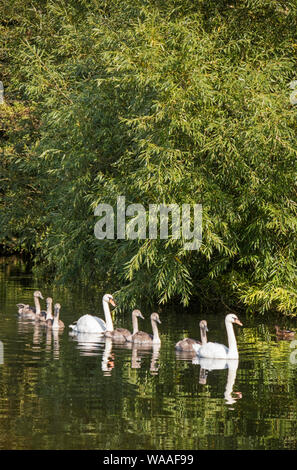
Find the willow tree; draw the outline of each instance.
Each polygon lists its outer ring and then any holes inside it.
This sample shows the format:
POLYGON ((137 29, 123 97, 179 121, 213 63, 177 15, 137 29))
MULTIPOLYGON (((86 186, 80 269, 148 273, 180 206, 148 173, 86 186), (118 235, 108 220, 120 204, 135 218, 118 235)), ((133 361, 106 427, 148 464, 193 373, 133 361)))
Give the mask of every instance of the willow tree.
POLYGON ((252 310, 262 311, 276 309, 286 314, 295 314, 297 305, 296 286, 296 151, 295 127, 296 109, 290 102, 290 83, 295 77, 297 8, 296 2, 264 0, 234 2, 218 1, 97 1, 65 2, 61 0, 44 2, 39 8, 33 0, 31 9, 18 11, 18 28, 12 40, 7 43, 9 54, 9 73, 14 76, 8 90, 12 97, 17 94, 20 103, 28 102, 32 115, 26 136, 21 136, 21 146, 27 138, 27 160, 17 159, 16 132, 10 132, 8 140, 12 146, 13 182, 8 183, 11 199, 4 198, 1 204, 6 214, 0 233, 20 238, 33 226, 35 239, 24 238, 24 246, 33 253, 38 266, 45 266, 62 282, 73 278, 87 283, 102 282, 113 286, 122 305, 132 306, 143 300, 165 303, 176 298, 186 306, 196 297, 203 306, 221 301, 231 306, 239 303, 252 310), (171 237, 167 240, 97 240, 94 235, 94 208, 101 203, 116 205, 118 195, 125 195, 127 203, 156 204, 203 204, 203 240, 199 250, 184 250, 184 240, 171 237), (26 195, 33 187, 38 190, 32 201, 38 201, 33 218, 28 205, 27 220, 20 212, 22 203, 14 192, 15 181, 20 181, 24 171, 32 177, 30 188, 26 180, 22 187, 26 195))

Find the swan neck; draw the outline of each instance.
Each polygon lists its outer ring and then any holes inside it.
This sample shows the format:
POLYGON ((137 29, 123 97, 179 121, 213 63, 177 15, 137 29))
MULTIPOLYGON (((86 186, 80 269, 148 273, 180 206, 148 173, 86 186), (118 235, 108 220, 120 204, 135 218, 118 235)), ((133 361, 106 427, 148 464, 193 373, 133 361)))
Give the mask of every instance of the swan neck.
POLYGON ((136 315, 132 315, 132 321, 133 329, 133 333, 132 333, 133 335, 137 333, 138 331, 138 319, 136 315))
POLYGON ((158 343, 162 342, 160 340, 157 324, 155 320, 153 320, 151 321, 152 325, 153 337, 153 342, 158 343))
POLYGON ((103 300, 103 307, 105 318, 106 326, 106 330, 108 331, 112 331, 114 330, 113 325, 113 323, 109 306, 109 303, 103 300))
POLYGON ((207 342, 207 336, 205 328, 200 328, 201 341, 202 345, 205 345, 207 342))
POLYGON ((228 345, 229 349, 228 356, 235 358, 239 357, 238 356, 238 352, 236 339, 234 331, 233 324, 229 322, 226 322, 226 327, 228 339, 228 345))
POLYGON ((37 296, 34 296, 34 300, 36 311, 36 315, 40 315, 41 313, 41 311, 39 299, 37 296))
POLYGON ((58 326, 59 324, 59 311, 55 312, 53 323, 53 326, 54 328, 58 326))
POLYGON ((46 314, 46 321, 49 320, 53 319, 52 312, 52 304, 48 304, 46 314))

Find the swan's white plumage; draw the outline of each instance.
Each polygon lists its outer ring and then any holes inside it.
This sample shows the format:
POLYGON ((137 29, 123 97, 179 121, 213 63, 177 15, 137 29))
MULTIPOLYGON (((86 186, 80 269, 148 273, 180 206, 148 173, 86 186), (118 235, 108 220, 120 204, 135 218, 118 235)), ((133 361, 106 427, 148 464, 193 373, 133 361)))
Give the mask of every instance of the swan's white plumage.
POLYGON ((194 344, 193 343, 193 347, 192 345, 194 351, 198 354, 198 352, 200 349, 202 345, 198 343, 194 344))
POLYGON ((113 306, 117 306, 116 305, 113 298, 111 294, 105 294, 102 300, 104 313, 105 317, 105 321, 99 317, 87 314, 80 317, 78 321, 73 324, 69 325, 73 332, 85 333, 104 334, 105 331, 114 331, 113 323, 109 306, 110 302, 113 306))
POLYGON ((216 359, 227 359, 229 350, 228 349, 225 345, 218 343, 208 342, 207 344, 202 346, 200 345, 197 346, 201 346, 198 349, 198 353, 200 357, 216 359))
POLYGON ((209 342, 203 345, 198 348, 196 346, 196 351, 199 357, 218 359, 238 359, 238 353, 237 344, 233 328, 233 324, 235 323, 241 326, 243 325, 239 320, 235 314, 228 314, 225 318, 225 324, 228 338, 228 342, 229 348, 222 344, 209 342))
POLYGON ((101 333, 101 334, 105 332, 106 330, 106 325, 105 321, 98 317, 87 314, 79 318, 79 320, 75 323, 77 324, 69 325, 69 326, 74 332, 87 333, 97 333, 95 334, 101 333))

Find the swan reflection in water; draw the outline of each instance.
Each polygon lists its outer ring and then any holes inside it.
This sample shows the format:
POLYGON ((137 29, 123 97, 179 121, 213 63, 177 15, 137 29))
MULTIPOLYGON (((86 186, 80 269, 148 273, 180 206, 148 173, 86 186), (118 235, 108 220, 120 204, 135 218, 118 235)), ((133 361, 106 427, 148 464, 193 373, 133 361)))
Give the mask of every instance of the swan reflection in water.
POLYGON ((27 321, 20 318, 18 320, 17 326, 17 330, 18 334, 24 335, 28 335, 28 334, 33 332, 33 336, 32 340, 33 344, 33 349, 40 349, 39 346, 41 344, 43 336, 44 329, 40 323, 38 322, 27 321))
POLYGON ((112 353, 112 340, 109 338, 105 338, 102 334, 90 333, 74 332, 70 332, 69 335, 73 340, 77 342, 77 348, 79 351, 81 356, 98 356, 102 354, 101 368, 105 376, 106 375, 111 375, 111 372, 114 367, 114 356, 112 353))
POLYGON ((101 368, 105 376, 110 376, 112 371, 115 366, 115 354, 112 350, 113 345, 115 345, 117 350, 120 349, 127 349, 131 350, 133 348, 132 347, 131 343, 114 343, 114 342, 111 337, 106 337, 105 340, 105 345, 102 357, 101 368))
POLYGON ((4 364, 4 346, 2 341, 0 339, 0 365, 4 364))
POLYGON ((195 351, 180 351, 176 350, 175 352, 176 358, 177 360, 184 361, 189 361, 187 362, 196 363, 193 361, 196 361, 197 357, 197 355, 195 351))
POLYGON ((114 358, 114 354, 112 354, 112 339, 107 337, 105 340, 105 346, 102 357, 101 368, 104 374, 104 375, 109 376, 111 375, 111 372, 114 367, 115 363, 114 358))
MULTIPOLYGON (((116 344, 117 349, 131 349, 131 369, 140 369, 142 365, 142 359, 151 355, 150 370, 152 375, 158 375, 159 365, 158 360, 159 358, 160 344, 146 345, 140 345, 132 343, 127 342, 122 344, 116 344)), ((106 338, 105 346, 102 358, 101 368, 105 375, 111 375, 111 371, 115 366, 115 354, 111 352, 114 343, 111 338, 106 338)))
POLYGON ((142 359, 151 355, 150 372, 154 375, 158 373, 159 367, 158 359, 159 359, 160 344, 146 345, 142 345, 131 343, 132 342, 120 343, 114 342, 111 338, 96 334, 88 333, 77 333, 71 332, 69 334, 72 339, 77 342, 77 348, 82 356, 98 356, 102 354, 101 369, 106 376, 110 376, 115 366, 115 353, 112 348, 115 347, 117 351, 121 349, 126 349, 131 350, 131 368, 140 368, 141 366, 142 359))
POLYGON ((225 390, 224 395, 225 400, 227 404, 234 404, 237 400, 242 398, 242 392, 233 392, 233 388, 236 378, 239 361, 238 359, 228 359, 230 360, 207 358, 201 358, 197 357, 193 359, 192 363, 200 365, 200 370, 199 383, 205 385, 207 382, 207 377, 209 372, 216 370, 228 369, 227 381, 225 390), (236 397, 232 396, 232 393, 236 395, 236 397))
POLYGON ((63 331, 59 330, 54 330, 47 328, 45 324, 40 322, 35 322, 23 320, 23 319, 19 317, 17 327, 18 334, 25 336, 32 334, 32 346, 29 347, 33 352, 37 353, 43 351, 44 333, 45 335, 45 349, 46 353, 50 353, 53 351, 53 359, 59 359, 59 338, 63 331))
POLYGON ((92 333, 88 333, 70 332, 69 335, 73 340, 77 342, 77 348, 79 351, 81 356, 98 356, 102 355, 101 368, 105 376, 106 375, 111 375, 111 372, 114 367, 115 363, 115 359, 114 354, 112 351, 113 342, 111 338, 106 337, 101 334, 92 333))
POLYGON ((161 344, 155 343, 152 345, 140 345, 133 342, 132 351, 131 364, 131 368, 141 368, 141 363, 143 358, 151 354, 150 371, 152 375, 158 375, 159 365, 158 361, 161 344))
POLYGON ((55 360, 59 359, 59 354, 60 348, 59 337, 62 333, 62 331, 56 330, 52 330, 48 328, 47 327, 46 334, 46 348, 47 352, 53 351, 53 359, 55 360))
POLYGON ((105 344, 105 339, 103 335, 94 333, 74 332, 70 332, 69 335, 77 344, 77 348, 80 352, 80 355, 85 356, 98 356, 101 352, 105 344))

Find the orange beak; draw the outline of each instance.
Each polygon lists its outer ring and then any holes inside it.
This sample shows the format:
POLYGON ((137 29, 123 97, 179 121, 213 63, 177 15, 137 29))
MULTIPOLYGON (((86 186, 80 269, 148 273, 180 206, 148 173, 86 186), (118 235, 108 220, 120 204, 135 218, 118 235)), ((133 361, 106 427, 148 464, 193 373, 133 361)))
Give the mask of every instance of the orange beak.
POLYGON ((237 319, 233 322, 241 326, 243 326, 243 324, 237 319))
POLYGON ((113 299, 110 299, 109 301, 112 306, 116 307, 116 303, 115 302, 113 299))

